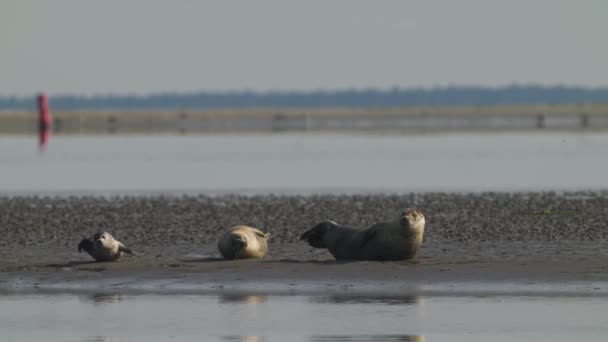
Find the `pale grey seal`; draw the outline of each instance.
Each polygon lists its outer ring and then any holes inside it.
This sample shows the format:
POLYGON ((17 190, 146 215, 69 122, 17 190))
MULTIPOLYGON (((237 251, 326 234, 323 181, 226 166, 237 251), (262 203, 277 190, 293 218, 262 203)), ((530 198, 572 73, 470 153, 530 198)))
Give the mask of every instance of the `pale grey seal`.
POLYGON ((218 242, 218 248, 220 252, 225 259, 235 259, 258 258, 263 258, 268 251, 268 246, 267 241, 270 236, 270 233, 265 233, 255 228, 241 225, 230 228, 222 235, 218 242))
POLYGON ((86 252, 97 261, 114 261, 120 259, 123 253, 134 255, 132 251, 119 241, 115 239, 112 235, 107 232, 99 232, 94 234, 92 238, 85 238, 79 243, 78 248, 79 252, 85 251, 86 252))
POLYGON ((312 246, 316 248, 327 248, 336 260, 404 260, 413 258, 422 244, 425 224, 425 217, 420 209, 406 209, 399 218, 391 222, 385 222, 377 223, 366 229, 360 229, 349 226, 344 226, 331 221, 326 221, 318 224, 301 235, 301 240, 306 240, 312 246))

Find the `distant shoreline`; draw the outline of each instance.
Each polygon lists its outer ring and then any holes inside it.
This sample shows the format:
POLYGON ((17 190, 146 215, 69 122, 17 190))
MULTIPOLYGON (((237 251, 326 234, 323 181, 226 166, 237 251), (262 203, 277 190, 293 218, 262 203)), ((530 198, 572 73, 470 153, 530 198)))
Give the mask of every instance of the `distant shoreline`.
MULTIPOLYGON (((608 87, 593 87, 560 85, 512 84, 501 86, 472 86, 458 85, 410 88, 365 88, 301 90, 276 90, 262 91, 248 90, 173 92, 129 94, 122 93, 96 94, 52 94, 50 100, 51 106, 58 110, 69 110, 142 109, 146 110, 153 109, 178 110, 187 108, 191 109, 260 108, 367 108, 457 106, 470 105, 493 106, 522 104, 526 105, 545 104, 556 105, 573 103, 577 104, 608 103, 608 87)), ((0 96, 0 110, 16 110, 33 108, 35 93, 27 96, 0 96)))
MULTIPOLYGON (((426 132, 565 130, 608 130, 608 104, 589 104, 581 105, 572 104, 568 105, 511 105, 489 106, 445 106, 366 108, 278 108, 183 110, 170 111, 162 110, 53 111, 53 130, 55 134, 188 134, 256 132, 334 132, 345 131, 415 133, 426 132)), ((34 134, 37 129, 36 112, 0 112, 0 134, 34 134)))

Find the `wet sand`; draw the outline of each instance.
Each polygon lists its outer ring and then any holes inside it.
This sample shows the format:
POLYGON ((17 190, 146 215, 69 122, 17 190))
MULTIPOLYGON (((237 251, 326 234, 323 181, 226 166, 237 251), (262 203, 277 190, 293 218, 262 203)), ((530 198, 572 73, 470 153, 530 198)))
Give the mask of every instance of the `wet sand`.
POLYGON ((288 196, 132 196, 110 197, 0 197, 0 289, 13 291, 34 290, 190 291, 201 292, 234 291, 285 293, 322 292, 430 293, 537 292, 572 292, 595 295, 608 295, 608 228, 608 192, 579 192, 575 193, 488 193, 474 194, 436 193, 288 196), (427 220, 424 246, 415 260, 396 262, 336 262, 326 250, 313 249, 297 239, 301 233, 318 222, 327 219, 359 226, 367 226, 378 221, 390 220, 405 207, 418 207, 424 210, 427 220), (251 225, 272 232, 270 257, 262 260, 225 261, 220 259, 215 243, 222 230, 237 224, 251 225), (86 253, 77 253, 79 239, 99 229, 108 230, 138 254, 118 262, 94 263, 86 253))

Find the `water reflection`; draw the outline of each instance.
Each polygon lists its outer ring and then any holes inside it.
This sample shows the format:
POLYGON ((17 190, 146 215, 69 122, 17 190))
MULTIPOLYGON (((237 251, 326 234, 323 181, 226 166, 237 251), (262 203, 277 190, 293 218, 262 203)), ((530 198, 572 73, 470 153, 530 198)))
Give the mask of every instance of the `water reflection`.
POLYGON ((83 342, 119 342, 123 341, 121 339, 117 337, 100 336, 96 336, 94 337, 88 338, 83 340, 83 342))
POLYGON ((263 295, 240 295, 233 294, 229 295, 222 295, 220 298, 220 302, 223 303, 238 303, 255 304, 264 302, 267 300, 267 296, 263 295))
POLYGON ((256 336, 227 336, 221 338, 221 341, 226 342, 260 342, 264 341, 262 337, 256 336))
POLYGON ((416 335, 422 332, 431 335, 448 337, 452 341, 460 341, 510 339, 556 342, 578 340, 606 341, 608 322, 605 314, 608 310, 608 300, 602 296, 519 296, 515 295, 486 297, 470 296, 397 297, 379 296, 368 298, 331 294, 316 296, 314 300, 306 296, 241 296, 138 294, 131 292, 123 296, 107 291, 94 294, 28 294, 18 293, 11 296, 0 296, 0 341, 22 341, 157 342, 170 340, 189 341, 333 341, 425 341, 425 337, 416 335), (568 322, 560 328, 555 330, 556 322, 568 322))
POLYGON ((331 295, 329 296, 314 296, 309 298, 312 303, 324 303, 347 304, 375 304, 398 305, 414 305, 420 303, 420 296, 364 296, 342 295, 331 295))
POLYGON ((425 340, 424 336, 416 335, 357 335, 353 336, 345 335, 336 335, 332 336, 312 336, 309 341, 318 342, 336 342, 340 341, 347 342, 363 342, 367 341, 386 342, 395 342, 399 341, 406 342, 424 342, 425 340))
POLYGON ((84 302, 92 302, 95 304, 100 304, 119 303, 125 299, 125 295, 117 293, 95 293, 89 294, 79 296, 79 299, 84 302))

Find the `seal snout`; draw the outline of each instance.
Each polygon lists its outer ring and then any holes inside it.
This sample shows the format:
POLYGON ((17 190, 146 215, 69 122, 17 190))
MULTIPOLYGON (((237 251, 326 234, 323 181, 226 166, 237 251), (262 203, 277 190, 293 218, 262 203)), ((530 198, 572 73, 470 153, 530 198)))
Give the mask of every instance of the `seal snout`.
POLYGON ((402 222, 404 223, 408 223, 412 225, 421 221, 424 221, 424 215, 420 209, 416 208, 407 208, 403 211, 402 216, 402 222))
POLYGON ((231 241, 233 248, 234 251, 237 252, 247 247, 247 242, 245 238, 239 234, 236 234, 231 236, 231 241))

